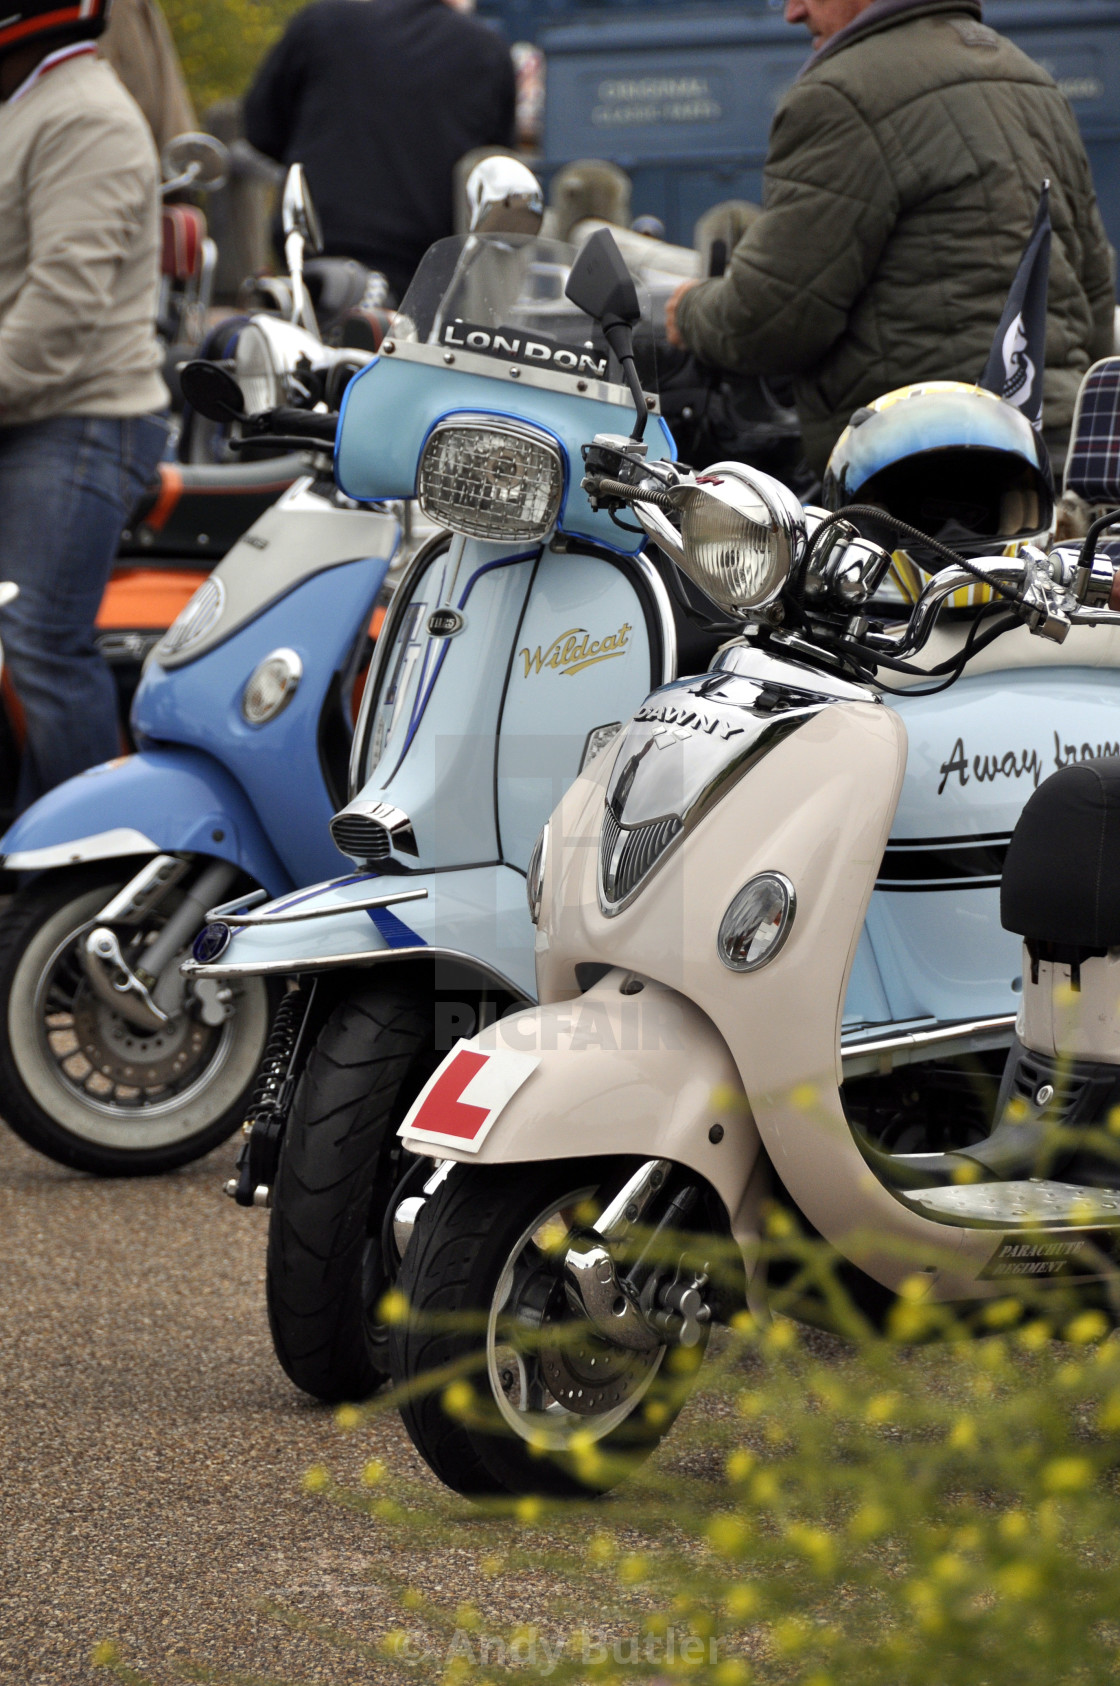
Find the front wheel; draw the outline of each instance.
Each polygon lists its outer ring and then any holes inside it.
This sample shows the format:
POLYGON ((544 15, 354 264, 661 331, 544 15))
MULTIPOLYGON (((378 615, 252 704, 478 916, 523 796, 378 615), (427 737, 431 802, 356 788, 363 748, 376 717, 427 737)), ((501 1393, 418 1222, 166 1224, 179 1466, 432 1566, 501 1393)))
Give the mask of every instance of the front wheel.
POLYGON ((406 1391, 401 1415, 414 1445, 444 1484, 469 1496, 541 1493, 584 1496, 613 1486, 654 1450, 684 1406, 705 1345, 628 1350, 610 1343, 572 1309, 558 1270, 570 1231, 592 1218, 623 1180, 608 1164, 571 1161, 528 1165, 455 1167, 420 1212, 398 1282, 408 1306, 407 1319, 393 1330, 390 1347, 394 1384, 406 1391))
POLYGON ((284 1134, 270 1214, 266 1277, 268 1316, 276 1356, 288 1377, 301 1389, 324 1402, 357 1401, 372 1395, 388 1375, 386 1333, 376 1310, 390 1283, 381 1247, 386 1211, 395 1181, 396 1127, 436 1062, 431 1006, 406 992, 369 985, 341 1002, 324 1024, 301 1077, 284 1134))
MULTIPOLYGON (((27 1144, 67 1167, 107 1176, 163 1173, 208 1153, 236 1129, 265 1045, 269 1023, 269 993, 261 978, 235 980, 219 1023, 186 985, 167 1026, 157 1031, 139 1030, 93 991, 83 965, 80 945, 102 909, 134 874, 135 861, 46 873, 17 895, 0 920, 0 1114, 27 1144)), ((122 934, 122 945, 131 963, 142 965, 143 952, 176 899, 173 889, 143 921, 122 934)))

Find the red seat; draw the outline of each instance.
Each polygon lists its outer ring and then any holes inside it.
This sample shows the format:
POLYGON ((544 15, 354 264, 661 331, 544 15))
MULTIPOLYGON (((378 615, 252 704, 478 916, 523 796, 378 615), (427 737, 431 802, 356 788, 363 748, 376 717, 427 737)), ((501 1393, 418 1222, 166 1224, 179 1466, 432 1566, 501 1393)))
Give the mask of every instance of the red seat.
POLYGON ((206 218, 199 208, 185 204, 175 204, 162 207, 162 236, 161 273, 166 277, 181 281, 191 279, 199 273, 201 267, 203 243, 207 232, 206 218))

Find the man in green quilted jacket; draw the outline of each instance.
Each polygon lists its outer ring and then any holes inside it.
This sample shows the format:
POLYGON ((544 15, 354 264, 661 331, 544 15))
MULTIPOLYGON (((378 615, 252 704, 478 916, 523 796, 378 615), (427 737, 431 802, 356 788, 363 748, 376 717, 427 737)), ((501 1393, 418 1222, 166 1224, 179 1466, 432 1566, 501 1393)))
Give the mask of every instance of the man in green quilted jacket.
POLYGON ((1053 229, 1047 338, 1044 427, 1055 456, 1064 455, 1077 389, 1086 367, 1112 350, 1115 300, 1112 260, 1080 135, 1070 106, 1047 72, 983 22, 981 0, 786 0, 786 21, 809 25, 813 56, 775 113, 765 174, 764 211, 737 244, 724 277, 683 287, 669 304, 669 338, 715 366, 757 374, 794 376, 807 458, 818 473, 854 410, 885 392, 922 379, 978 380, 1034 219, 1043 179, 1051 180, 1053 229))

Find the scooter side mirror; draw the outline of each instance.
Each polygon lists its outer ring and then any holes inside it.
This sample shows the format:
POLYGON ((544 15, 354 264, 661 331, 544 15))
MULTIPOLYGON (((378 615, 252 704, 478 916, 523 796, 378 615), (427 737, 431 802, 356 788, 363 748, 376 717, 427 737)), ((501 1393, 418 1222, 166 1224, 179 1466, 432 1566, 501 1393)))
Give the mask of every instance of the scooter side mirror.
POLYGON ((245 413, 245 400, 238 382, 227 370, 212 362, 197 360, 185 364, 180 371, 180 384, 184 399, 199 414, 209 420, 220 423, 241 420, 245 413))
POLYGON ((608 344, 620 363, 635 403, 637 415, 632 437, 638 441, 643 437, 647 416, 646 400, 634 363, 633 327, 641 318, 641 308, 636 285, 610 229, 600 228, 587 240, 572 266, 565 289, 566 297, 601 326, 608 344))
POLYGON ((208 133, 191 131, 176 135, 166 143, 161 156, 164 193, 186 188, 214 191, 225 185, 230 171, 230 156, 225 144, 208 133))
POLYGON ((504 155, 496 155, 481 161, 470 173, 465 190, 470 212, 470 232, 484 234, 498 233, 536 235, 540 232, 544 210, 543 192, 537 178, 520 160, 504 155))
POLYGON ((323 242, 321 227, 302 165, 297 163, 290 167, 285 180, 281 209, 281 223, 285 238, 296 232, 300 235, 308 252, 314 255, 322 252, 323 242))
POLYGON ((623 325, 630 329, 640 319, 641 311, 636 285, 619 248, 609 229, 601 228, 586 241, 573 265, 564 291, 570 301, 603 326, 608 335, 611 328, 623 325))

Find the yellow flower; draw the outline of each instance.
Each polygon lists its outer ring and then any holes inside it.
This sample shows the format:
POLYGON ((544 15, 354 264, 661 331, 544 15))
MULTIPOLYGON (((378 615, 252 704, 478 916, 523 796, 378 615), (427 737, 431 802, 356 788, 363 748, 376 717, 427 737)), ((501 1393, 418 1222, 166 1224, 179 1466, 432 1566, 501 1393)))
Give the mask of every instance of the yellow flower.
POLYGON ((377 1316, 382 1323, 393 1325, 402 1323, 407 1319, 409 1308, 407 1297, 398 1289, 391 1289, 382 1296, 377 1308, 377 1316))
POLYGON ((794 1523, 787 1529, 787 1537, 792 1545, 806 1557, 820 1573, 827 1573, 834 1567, 836 1559, 835 1541, 825 1529, 794 1523))
POLYGON ((302 1485, 304 1490, 310 1493, 322 1492, 330 1485, 330 1475, 325 1465, 317 1464, 307 1469, 302 1479, 302 1485))
POLYGON ((1052 1332, 1050 1327, 1045 1321, 1035 1320, 1023 1328, 1019 1333, 1018 1338, 1020 1345, 1029 1351, 1039 1351, 1052 1339, 1052 1332))
POLYGON ((772 1639, 775 1649, 779 1655, 793 1655, 804 1648, 809 1636, 808 1624, 801 1619, 789 1617, 775 1623, 772 1632, 772 1639))
POLYGON ((1002 1516, 998 1524, 998 1529, 1002 1538, 1010 1543, 1015 1543, 1025 1538, 1030 1533, 1030 1521, 1026 1514, 1021 1511, 1011 1511, 1002 1516))
POLYGON ((1056 1494, 1082 1491, 1091 1484, 1093 1477, 1093 1466, 1086 1457, 1068 1456, 1051 1460, 1042 1471, 1043 1485, 1048 1492, 1056 1494))
POLYGON ((769 1504, 777 1497, 779 1490, 779 1483, 775 1474, 768 1470, 758 1472, 751 1485, 751 1495, 754 1501, 761 1505, 769 1504))
POLYGON ((354 1405, 344 1405, 337 1408, 334 1415, 336 1424, 339 1429, 345 1432, 351 1431, 359 1427, 362 1421, 362 1414, 354 1405))
POLYGON ((709 1543, 718 1554, 725 1557, 737 1557, 744 1554, 750 1539, 750 1527, 742 1517, 729 1515, 717 1515, 710 1520, 705 1531, 709 1543))
POLYGON ((615 1543, 612 1537, 601 1531, 592 1535, 587 1548, 587 1554, 590 1560, 597 1563, 603 1563, 608 1561, 614 1556, 616 1549, 615 1543))
POLYGON ((955 1553, 948 1552, 940 1555, 935 1559, 931 1567, 933 1578, 944 1585, 951 1586, 959 1585, 968 1578, 969 1571, 966 1561, 955 1553))
POLYGON ((538 1521, 543 1512, 544 1506, 538 1497, 528 1495, 519 1499, 514 1508, 514 1514, 520 1522, 530 1525, 538 1521))
POLYGON ((727 1458, 725 1468, 729 1480, 736 1483, 744 1482, 755 1468, 757 1461, 753 1453, 745 1448, 741 1448, 731 1453, 727 1458))
POLYGON ((729 1616, 740 1619, 748 1617, 755 1613, 759 1606, 760 1601, 758 1593, 752 1586, 743 1583, 733 1586, 727 1593, 724 1600, 724 1609, 729 1616))
POLYGON ((1085 1345, 1100 1341, 1108 1334, 1110 1326, 1108 1320, 1100 1310, 1087 1310, 1077 1317, 1066 1327, 1065 1336, 1070 1343, 1085 1345))
POLYGON ((728 1658, 717 1665, 713 1672, 712 1679, 716 1682, 716 1686, 748 1686, 753 1677, 753 1671, 744 1658, 728 1658))
POLYGON ((849 1524, 849 1531, 857 1540, 869 1540, 884 1532, 890 1523, 890 1515, 882 1504, 873 1501, 863 1505, 854 1515, 849 1524))
POLYGON ((816 1087, 807 1083, 796 1086, 790 1093, 790 1103, 796 1110, 803 1111, 811 1110, 818 1103, 819 1095, 816 1087))
POLYGON ((954 1450, 971 1451, 977 1446, 978 1436, 975 1423, 969 1417, 961 1417, 956 1422, 951 1430, 946 1443, 954 1450))
POLYGON ((899 1402, 899 1397, 896 1393, 888 1392, 874 1397, 869 1400, 864 1413, 866 1421, 870 1424, 881 1424, 889 1421, 893 1417, 899 1402))
POLYGON ((92 1665, 96 1667, 110 1667, 119 1659, 118 1646, 111 1640, 102 1640, 93 1647, 90 1660, 92 1665))
POLYGON ((379 1459, 375 1458, 368 1461, 363 1467, 360 1478, 363 1486, 372 1487, 379 1485, 385 1478, 387 1472, 385 1464, 379 1459))
POLYGON ((1120 1430, 1120 1391, 1114 1391, 1105 1401, 1098 1415, 1098 1424, 1100 1428, 1111 1431, 1120 1430))
POLYGON ((647 1559, 639 1554, 629 1554, 620 1561, 618 1568, 618 1580, 625 1585, 635 1585, 647 1578, 649 1571, 649 1564, 647 1559))
POLYGON ((1017 1298, 1005 1297, 991 1302, 984 1308, 983 1317, 985 1323, 992 1328, 1006 1328, 1016 1323, 1022 1315, 1022 1304, 1017 1298))
POLYGON ((1017 1600, 1035 1599, 1042 1587, 1042 1577, 1037 1565, 1025 1562, 1015 1562, 1007 1565, 998 1571, 995 1577, 997 1588, 1006 1597, 1017 1600))
POLYGON ((449 1416, 458 1417, 468 1413, 474 1401, 474 1392, 470 1384, 463 1380, 451 1382, 444 1390, 442 1396, 442 1403, 449 1416))

